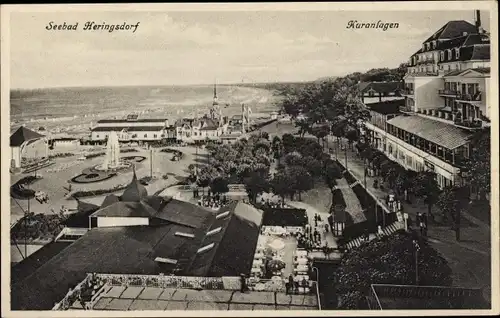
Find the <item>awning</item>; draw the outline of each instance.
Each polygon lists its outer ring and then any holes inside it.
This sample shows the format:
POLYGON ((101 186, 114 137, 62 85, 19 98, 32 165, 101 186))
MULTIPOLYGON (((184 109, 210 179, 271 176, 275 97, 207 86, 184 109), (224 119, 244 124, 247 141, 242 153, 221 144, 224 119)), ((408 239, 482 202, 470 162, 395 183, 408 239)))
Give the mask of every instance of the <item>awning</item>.
POLYGON ((451 124, 446 123, 425 118, 418 116, 398 116, 387 121, 387 123, 438 145, 451 150, 461 146, 467 143, 471 133, 465 131, 451 124))

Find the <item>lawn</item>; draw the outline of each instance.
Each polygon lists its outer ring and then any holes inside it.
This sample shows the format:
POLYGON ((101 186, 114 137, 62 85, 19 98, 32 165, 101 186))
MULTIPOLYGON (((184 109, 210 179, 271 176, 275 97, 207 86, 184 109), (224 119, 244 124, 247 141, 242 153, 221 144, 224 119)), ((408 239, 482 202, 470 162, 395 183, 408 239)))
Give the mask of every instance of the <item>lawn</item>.
POLYGON ((315 184, 314 188, 302 194, 302 201, 305 203, 310 205, 316 209, 320 211, 325 213, 329 213, 332 202, 332 194, 330 190, 326 184, 321 180, 317 180, 315 184))

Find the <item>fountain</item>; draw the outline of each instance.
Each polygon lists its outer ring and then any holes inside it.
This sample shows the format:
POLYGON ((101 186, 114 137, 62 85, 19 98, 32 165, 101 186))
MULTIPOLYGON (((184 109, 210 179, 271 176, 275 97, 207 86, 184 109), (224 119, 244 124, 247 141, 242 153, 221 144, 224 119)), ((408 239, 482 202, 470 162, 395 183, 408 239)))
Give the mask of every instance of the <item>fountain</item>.
POLYGON ((102 165, 96 166, 95 169, 101 171, 113 171, 122 169, 130 167, 130 163, 126 162, 122 162, 120 159, 120 149, 117 132, 113 131, 112 130, 108 138, 107 144, 107 148, 104 161, 102 165))
POLYGON ((76 183, 91 183, 103 181, 111 178, 117 175, 116 171, 127 169, 131 167, 131 161, 141 162, 146 157, 136 156, 120 158, 120 149, 117 132, 112 131, 108 137, 106 154, 103 163, 92 168, 87 168, 83 170, 81 174, 71 179, 71 182, 76 183))
POLYGON ((104 162, 102 166, 104 170, 113 169, 119 167, 120 163, 120 149, 119 144, 118 137, 115 131, 112 131, 109 136, 107 143, 107 147, 106 156, 104 162))

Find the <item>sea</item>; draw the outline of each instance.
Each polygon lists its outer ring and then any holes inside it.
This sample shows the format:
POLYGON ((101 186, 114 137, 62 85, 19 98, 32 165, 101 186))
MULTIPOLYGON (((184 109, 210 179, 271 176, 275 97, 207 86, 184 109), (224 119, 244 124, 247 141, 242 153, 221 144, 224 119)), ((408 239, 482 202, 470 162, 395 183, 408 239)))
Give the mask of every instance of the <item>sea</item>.
MULTIPOLYGON (((144 118, 165 117, 174 120, 181 117, 193 117, 197 114, 201 116, 208 111, 212 104, 214 89, 212 85, 195 85, 191 86, 143 86, 109 87, 56 88, 21 90, 10 90, 10 118, 12 131, 22 125, 35 130, 42 130, 55 132, 78 133, 86 130, 99 119, 105 119, 122 118, 131 113, 135 113, 144 118)), ((220 107, 224 115, 230 116, 241 113, 241 104, 247 104, 252 109, 252 113, 265 113, 276 109, 273 92, 260 88, 226 85, 217 85, 217 94, 220 107)))

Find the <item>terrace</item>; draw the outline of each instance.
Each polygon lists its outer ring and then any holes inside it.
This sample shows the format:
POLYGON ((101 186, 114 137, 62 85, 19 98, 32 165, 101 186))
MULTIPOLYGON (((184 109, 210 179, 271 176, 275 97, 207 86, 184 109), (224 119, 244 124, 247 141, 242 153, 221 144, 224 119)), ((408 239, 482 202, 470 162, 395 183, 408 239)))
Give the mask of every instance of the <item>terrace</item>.
POLYGON ((315 288, 312 294, 296 294, 288 295, 284 293, 283 285, 278 283, 268 284, 262 284, 263 290, 256 291, 254 285, 248 284, 248 292, 240 293, 241 282, 239 277, 192 277, 152 275, 89 274, 75 289, 69 291, 67 295, 58 303, 54 306, 53 310, 162 310, 314 310, 318 309, 318 296, 315 288))

